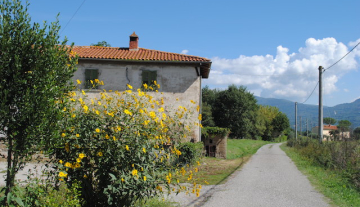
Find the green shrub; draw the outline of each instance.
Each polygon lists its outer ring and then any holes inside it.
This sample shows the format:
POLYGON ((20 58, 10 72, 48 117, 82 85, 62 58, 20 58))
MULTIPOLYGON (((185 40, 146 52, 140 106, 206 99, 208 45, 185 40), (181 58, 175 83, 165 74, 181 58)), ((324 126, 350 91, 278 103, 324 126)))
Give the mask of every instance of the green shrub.
POLYGON ((203 153, 204 147, 203 143, 201 142, 196 143, 188 142, 184 142, 180 144, 178 148, 181 153, 177 160, 177 164, 181 165, 192 164, 193 164, 200 159, 203 153))
POLYGON ((287 146, 295 148, 300 154, 313 163, 317 165, 321 166, 326 169, 334 170, 340 174, 346 179, 353 183, 356 189, 360 190, 360 141, 354 141, 348 140, 340 141, 324 142, 320 144, 318 140, 306 138, 296 140, 292 139, 287 142, 287 146))
MULTIPOLYGON (((191 113, 196 106, 192 100, 189 109, 184 106, 180 106, 176 109, 165 111, 163 98, 156 92, 145 92, 139 89, 137 91, 129 90, 122 92, 101 92, 96 100, 88 98, 85 91, 69 93, 69 106, 63 109, 63 129, 53 154, 59 181, 67 183, 69 187, 73 182, 80 182, 82 192, 81 196, 85 202, 85 206, 131 206, 136 200, 149 198, 163 193, 167 191, 188 191, 186 186, 181 187, 174 176, 188 177, 190 182, 194 182, 195 189, 197 184, 192 179, 192 172, 187 172, 183 169, 177 169, 169 164, 181 154, 183 149, 185 157, 197 157, 197 152, 185 147, 177 149, 177 144, 187 137, 191 131, 191 126, 198 124, 190 122, 191 113)), ((95 83, 103 83, 96 79, 95 83)), ((132 85, 127 87, 132 89, 132 85)))

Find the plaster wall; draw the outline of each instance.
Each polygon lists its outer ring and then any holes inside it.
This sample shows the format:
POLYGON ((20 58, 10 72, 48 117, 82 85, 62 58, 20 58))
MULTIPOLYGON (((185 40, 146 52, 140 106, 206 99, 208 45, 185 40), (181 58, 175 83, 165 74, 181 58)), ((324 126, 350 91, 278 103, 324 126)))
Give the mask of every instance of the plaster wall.
MULTIPOLYGON (((200 105, 201 99, 201 76, 198 76, 196 70, 196 65, 186 64, 164 64, 142 63, 144 64, 134 63, 130 64, 107 61, 84 61, 79 60, 78 69, 74 74, 73 79, 75 86, 77 79, 83 82, 80 88, 84 88, 85 84, 85 69, 98 69, 99 75, 99 80, 104 82, 104 86, 99 86, 98 90, 91 90, 89 95, 94 97, 99 95, 99 92, 103 90, 123 91, 127 89, 126 85, 129 84, 133 86, 134 91, 142 86, 142 71, 146 70, 157 71, 157 82, 160 86, 159 93, 151 92, 154 97, 164 97, 164 109, 169 111, 176 109, 180 106, 195 109, 197 105, 200 105), (197 104, 191 104, 192 99, 197 104)), ((192 139, 196 142, 200 141, 200 129, 198 126, 192 125, 191 137, 188 138, 188 141, 192 139)), ((199 111, 193 110, 194 113, 191 122, 199 122, 197 118, 198 118, 199 111)))

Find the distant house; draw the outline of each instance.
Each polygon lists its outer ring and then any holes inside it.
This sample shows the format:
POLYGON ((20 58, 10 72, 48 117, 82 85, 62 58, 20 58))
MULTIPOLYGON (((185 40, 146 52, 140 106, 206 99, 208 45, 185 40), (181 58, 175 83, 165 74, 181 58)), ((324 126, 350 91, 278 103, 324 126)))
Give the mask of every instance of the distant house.
MULTIPOLYGON (((87 83, 91 80, 98 79, 104 82, 104 85, 98 86, 97 90, 114 90, 123 91, 127 89, 127 84, 131 85, 135 88, 141 88, 144 83, 151 84, 154 80, 161 86, 158 92, 163 92, 164 100, 168 105, 166 107, 181 105, 186 106, 190 104, 190 99, 199 104, 201 103, 201 86, 202 80, 209 77, 212 60, 195 56, 173 53, 141 48, 138 47, 139 43, 139 37, 134 33, 130 36, 129 47, 124 48, 118 47, 84 46, 74 46, 73 50, 79 57, 78 69, 73 76, 74 83, 79 78, 83 83, 80 88, 89 88, 87 83)), ((194 126, 192 133, 192 139, 200 142, 201 132, 200 128, 194 126)))
MULTIPOLYGON (((339 132, 338 127, 334 125, 324 125, 323 128, 323 134, 324 138, 322 139, 326 140, 327 138, 334 139, 334 135, 333 137, 332 132, 338 133, 339 139, 346 138, 350 138, 350 133, 349 131, 343 132, 339 132)), ((318 126, 312 128, 312 133, 319 135, 318 134, 318 126)))

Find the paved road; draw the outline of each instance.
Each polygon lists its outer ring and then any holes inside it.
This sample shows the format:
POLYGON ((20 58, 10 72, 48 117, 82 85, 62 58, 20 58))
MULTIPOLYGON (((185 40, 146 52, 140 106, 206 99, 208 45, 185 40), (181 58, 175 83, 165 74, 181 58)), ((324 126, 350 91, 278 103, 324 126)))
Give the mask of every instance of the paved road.
POLYGON ((310 184, 306 176, 301 173, 290 159, 279 147, 282 144, 270 144, 262 147, 258 151, 242 169, 225 184, 217 187, 218 188, 203 206, 206 207, 217 207, 221 206, 228 207, 312 207, 322 207, 329 206, 325 201, 324 196, 316 191, 310 184))

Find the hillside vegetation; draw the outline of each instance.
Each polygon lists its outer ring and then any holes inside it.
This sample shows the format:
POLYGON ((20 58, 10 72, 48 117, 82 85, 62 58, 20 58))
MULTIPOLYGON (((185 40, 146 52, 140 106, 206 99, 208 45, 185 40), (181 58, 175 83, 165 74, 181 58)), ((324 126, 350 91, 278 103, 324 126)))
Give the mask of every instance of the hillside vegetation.
MULTIPOLYGON (((324 117, 331 117, 337 120, 349 120, 352 124, 353 128, 360 127, 360 99, 358 99, 351 103, 346 103, 337 105, 332 107, 328 107, 324 106, 324 117)), ((295 123, 295 103, 291 101, 281 99, 267 98, 256 97, 258 104, 263 105, 267 105, 277 107, 282 112, 286 114, 290 121, 290 126, 293 126, 295 123)), ((299 103, 298 106, 298 116, 303 117, 304 124, 306 117, 313 125, 317 123, 318 117, 318 106, 314 105, 303 104, 299 103)))

